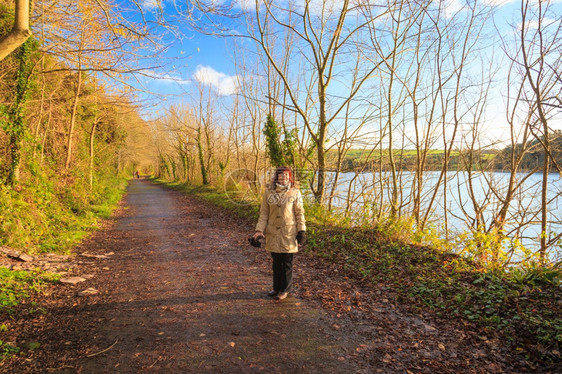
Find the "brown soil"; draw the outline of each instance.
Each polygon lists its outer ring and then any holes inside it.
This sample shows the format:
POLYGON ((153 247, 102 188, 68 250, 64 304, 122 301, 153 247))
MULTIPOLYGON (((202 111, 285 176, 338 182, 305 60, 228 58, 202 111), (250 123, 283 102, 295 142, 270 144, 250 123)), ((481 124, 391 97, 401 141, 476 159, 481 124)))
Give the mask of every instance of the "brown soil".
POLYGON ((90 279, 75 285, 55 285, 48 296, 41 299, 44 310, 27 313, 33 308, 29 302, 19 307, 18 319, 3 315, 0 321, 9 328, 2 340, 22 346, 22 353, 0 363, 0 373, 249 373, 256 372, 275 373, 488 373, 536 372, 540 370, 508 350, 499 340, 458 326, 433 322, 430 316, 412 314, 396 302, 391 290, 382 287, 362 286, 345 277, 341 266, 325 264, 304 252, 295 257, 295 292, 285 300, 277 301, 265 296, 271 287, 270 258, 264 251, 250 247, 246 239, 253 232, 253 225, 199 200, 142 180, 133 180, 122 207, 111 222, 76 249, 76 253, 103 254, 114 253, 106 258, 83 257, 69 275, 94 275, 90 279), (78 296, 87 287, 100 291, 98 295, 78 296))

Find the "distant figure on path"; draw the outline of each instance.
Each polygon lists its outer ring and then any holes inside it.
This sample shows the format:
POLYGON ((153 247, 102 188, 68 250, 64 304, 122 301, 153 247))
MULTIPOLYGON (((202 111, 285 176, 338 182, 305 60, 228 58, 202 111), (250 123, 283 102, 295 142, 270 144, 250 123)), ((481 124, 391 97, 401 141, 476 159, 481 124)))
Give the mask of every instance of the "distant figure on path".
POLYGON ((135 173, 137 179, 141 178, 140 177, 140 175, 138 169, 135 173))
POLYGON ((298 249, 306 244, 306 229, 302 196, 300 190, 296 188, 291 170, 288 166, 282 166, 277 168, 270 184, 266 189, 262 200, 258 222, 254 234, 250 240, 254 246, 260 246, 259 239, 264 237, 265 231, 265 249, 271 253, 273 262, 273 290, 267 294, 279 300, 285 299, 292 288, 293 255, 298 249))

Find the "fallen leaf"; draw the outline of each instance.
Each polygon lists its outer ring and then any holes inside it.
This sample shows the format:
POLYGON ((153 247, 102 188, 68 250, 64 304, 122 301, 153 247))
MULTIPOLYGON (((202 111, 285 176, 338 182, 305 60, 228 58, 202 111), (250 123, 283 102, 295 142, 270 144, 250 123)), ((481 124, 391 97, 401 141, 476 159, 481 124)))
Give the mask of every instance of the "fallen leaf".
POLYGON ((235 347, 236 342, 235 344, 235 342, 231 342, 227 343, 232 347, 235 347))
POLYGON ((88 288, 88 289, 82 291, 77 294, 80 296, 87 296, 96 295, 100 292, 96 289, 92 288, 88 288))

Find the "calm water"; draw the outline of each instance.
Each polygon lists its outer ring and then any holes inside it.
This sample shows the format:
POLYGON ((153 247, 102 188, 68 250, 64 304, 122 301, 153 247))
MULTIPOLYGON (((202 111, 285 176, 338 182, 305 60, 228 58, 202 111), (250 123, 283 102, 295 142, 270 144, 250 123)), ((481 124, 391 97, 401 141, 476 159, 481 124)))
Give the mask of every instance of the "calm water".
MULTIPOLYGON (((475 214, 473 205, 469 192, 469 173, 447 172, 446 189, 442 182, 438 185, 439 172, 425 172, 422 193, 422 214, 429 209, 432 226, 439 229, 444 229, 443 225, 445 214, 447 218, 449 232, 453 234, 469 230, 475 214), (437 192, 433 205, 429 207, 432 195, 437 192)), ((540 194, 543 175, 538 173, 529 176, 517 191, 508 213, 506 230, 512 237, 517 236, 526 247, 534 250, 538 248, 540 236, 540 194)), ((387 205, 390 200, 391 186, 389 173, 341 173, 334 195, 334 206, 344 209, 349 198, 352 202, 352 211, 357 215, 364 214, 369 208, 382 202, 387 205)), ((500 198, 505 195, 510 173, 492 172, 494 173, 472 173, 472 180, 474 198, 480 205, 485 206, 484 217, 487 227, 493 216, 500 208, 500 198)), ((548 218, 549 222, 548 233, 552 237, 562 231, 562 179, 560 174, 549 174, 548 190, 549 208, 548 218)), ((401 212, 407 216, 412 210, 412 189, 413 173, 403 172, 400 176, 400 190, 401 212)), ((562 251, 559 243, 550 250, 549 257, 555 261, 561 259, 562 251)), ((332 192, 334 173, 329 173, 330 182, 326 193, 332 192)), ((521 181, 527 174, 521 173, 516 176, 521 181)))

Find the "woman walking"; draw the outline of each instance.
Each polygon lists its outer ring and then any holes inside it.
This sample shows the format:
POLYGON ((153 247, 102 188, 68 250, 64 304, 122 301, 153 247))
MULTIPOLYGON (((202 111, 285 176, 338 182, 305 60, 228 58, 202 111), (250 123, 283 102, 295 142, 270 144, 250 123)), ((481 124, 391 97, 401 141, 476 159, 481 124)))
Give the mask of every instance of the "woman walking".
POLYGON ((260 215, 252 239, 256 241, 265 235, 266 241, 265 249, 271 253, 273 262, 273 290, 267 294, 279 300, 285 299, 292 288, 293 255, 306 243, 306 229, 302 196, 299 190, 295 185, 291 169, 286 166, 276 168, 271 184, 267 187, 263 197, 260 209, 260 215))

